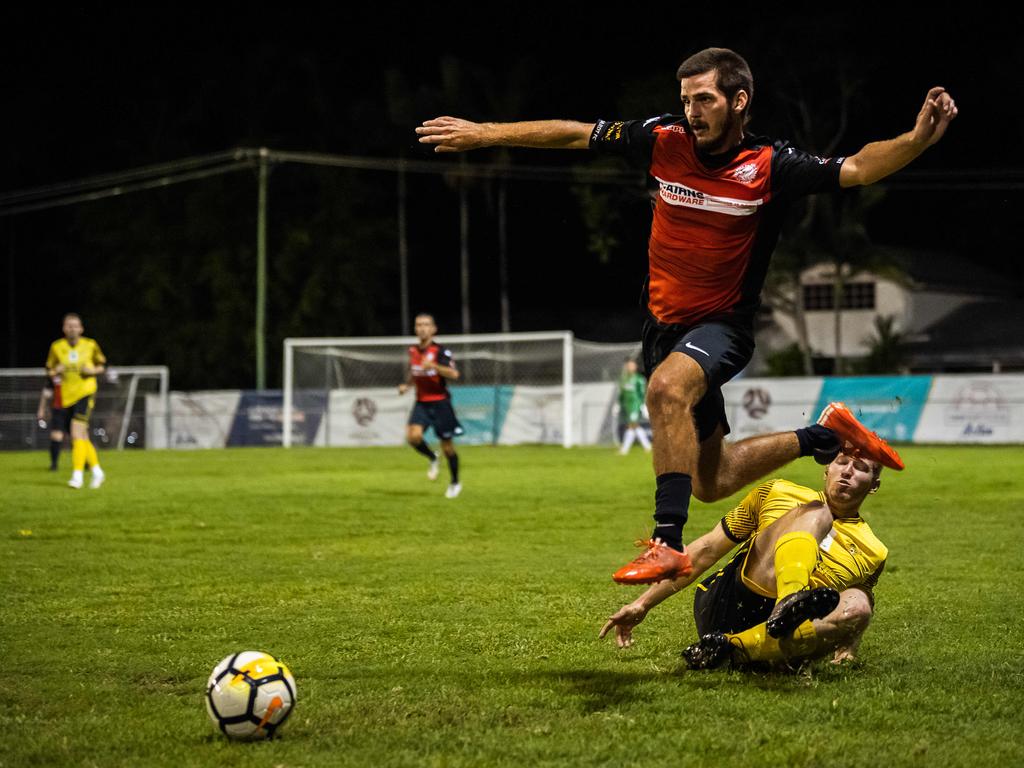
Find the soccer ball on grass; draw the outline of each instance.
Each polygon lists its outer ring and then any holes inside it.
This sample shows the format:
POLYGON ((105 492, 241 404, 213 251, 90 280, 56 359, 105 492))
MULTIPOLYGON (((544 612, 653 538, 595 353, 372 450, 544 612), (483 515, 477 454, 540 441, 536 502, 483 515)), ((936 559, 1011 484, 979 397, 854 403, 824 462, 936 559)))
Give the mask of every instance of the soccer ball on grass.
POLYGON ((269 654, 255 651, 246 651, 225 657, 214 669, 206 687, 206 705, 209 716, 225 735, 232 739, 245 740, 271 738, 292 712, 296 698, 296 688, 294 678, 286 666, 269 654))

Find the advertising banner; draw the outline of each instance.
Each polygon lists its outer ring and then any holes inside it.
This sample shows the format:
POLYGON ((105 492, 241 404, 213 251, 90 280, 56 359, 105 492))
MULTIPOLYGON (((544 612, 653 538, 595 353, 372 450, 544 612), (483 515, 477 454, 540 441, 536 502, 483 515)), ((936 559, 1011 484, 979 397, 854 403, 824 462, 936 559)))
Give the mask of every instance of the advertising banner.
POLYGON ((816 410, 824 380, 820 378, 745 378, 730 382, 723 387, 727 417, 731 426, 730 440, 738 440, 755 435, 793 430, 813 422, 820 412, 820 408, 816 410))
POLYGON ((934 377, 931 393, 913 437, 915 442, 990 443, 1024 443, 1024 375, 1003 374, 986 376, 952 375, 934 377))
POLYGON ((863 377, 829 377, 825 379, 818 401, 814 409, 814 419, 829 402, 842 401, 849 407, 861 422, 887 440, 905 442, 913 439, 931 387, 932 377, 928 376, 867 376, 863 377))

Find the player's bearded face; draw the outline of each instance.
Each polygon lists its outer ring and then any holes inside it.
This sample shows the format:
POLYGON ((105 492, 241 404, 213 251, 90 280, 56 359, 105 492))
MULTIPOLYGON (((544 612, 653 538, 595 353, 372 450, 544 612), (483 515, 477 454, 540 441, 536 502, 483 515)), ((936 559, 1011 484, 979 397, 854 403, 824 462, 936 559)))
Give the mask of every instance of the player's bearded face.
POLYGON ((710 154, 714 154, 726 151, 742 136, 742 119, 724 93, 717 87, 717 73, 713 71, 694 76, 683 78, 680 82, 680 94, 686 117, 698 148, 710 154))

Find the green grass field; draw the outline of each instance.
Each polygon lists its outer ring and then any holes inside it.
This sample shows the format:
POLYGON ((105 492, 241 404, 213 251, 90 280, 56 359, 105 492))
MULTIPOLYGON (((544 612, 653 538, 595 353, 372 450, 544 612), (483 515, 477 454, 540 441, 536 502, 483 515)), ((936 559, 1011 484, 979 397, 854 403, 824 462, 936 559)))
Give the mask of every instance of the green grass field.
MULTIPOLYGON (((191 766, 740 766, 1024 765, 1024 597, 1024 452, 1019 448, 907 447, 907 472, 886 474, 865 515, 891 552, 878 592, 877 614, 853 666, 819 664, 800 676, 686 671, 678 652, 694 638, 690 591, 655 609, 625 652, 596 637, 607 615, 640 591, 612 584, 609 573, 634 555, 630 542, 649 533, 653 479, 647 457, 638 452, 623 460, 612 449, 462 448, 465 493, 453 502, 423 476, 427 464, 409 449, 164 452, 104 453, 108 484, 98 492, 68 490, 65 472, 48 473, 44 453, 0 454, 0 539, 3 600, 0 606, 0 765, 191 766), (267 650, 290 664, 299 685, 296 712, 273 743, 228 743, 207 719, 202 694, 208 673, 225 654, 243 649, 267 650)), ((694 504, 687 539, 707 531, 730 504, 694 504)), ((821 470, 806 459, 777 474, 816 485, 821 470)))

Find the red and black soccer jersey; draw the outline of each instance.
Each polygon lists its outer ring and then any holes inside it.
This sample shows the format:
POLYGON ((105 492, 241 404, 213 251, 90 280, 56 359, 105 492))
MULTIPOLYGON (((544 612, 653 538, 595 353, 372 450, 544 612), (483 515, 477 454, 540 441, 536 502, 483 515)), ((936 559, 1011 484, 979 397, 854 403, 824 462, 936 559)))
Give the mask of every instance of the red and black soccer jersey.
POLYGON ((733 318, 749 325, 757 308, 771 255, 778 239, 787 202, 800 196, 839 188, 839 170, 844 158, 820 158, 797 149, 787 143, 748 135, 739 146, 719 156, 699 152, 684 116, 665 115, 644 121, 598 121, 590 137, 590 148, 598 152, 618 154, 646 170, 657 181, 658 189, 649 243, 649 311, 659 323, 689 326, 708 318, 733 318))
POLYGON ((428 360, 445 367, 455 368, 454 360, 450 351, 434 342, 423 348, 415 345, 409 347, 409 363, 416 389, 416 396, 417 402, 434 402, 448 399, 450 395, 447 388, 446 381, 435 369, 425 369, 421 363, 428 360))

